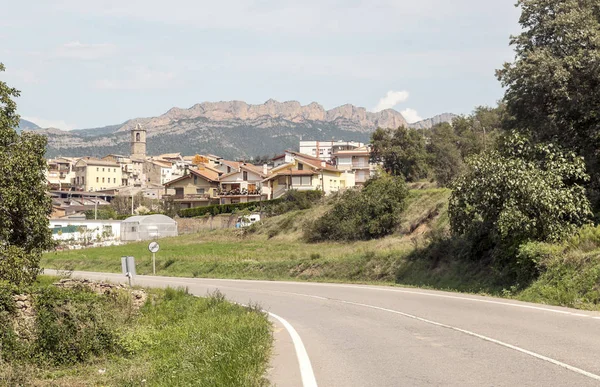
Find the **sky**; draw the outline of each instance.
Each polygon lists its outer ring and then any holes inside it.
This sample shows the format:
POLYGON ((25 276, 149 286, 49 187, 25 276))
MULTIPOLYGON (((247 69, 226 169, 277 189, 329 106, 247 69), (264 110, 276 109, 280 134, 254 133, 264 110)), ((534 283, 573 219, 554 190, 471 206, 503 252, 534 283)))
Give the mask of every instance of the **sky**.
POLYGON ((158 116, 173 107, 186 108, 200 102, 238 100, 258 105, 271 98, 280 101, 296 100, 304 104, 317 102, 329 109, 348 103, 374 111, 393 108, 403 113, 409 122, 447 112, 467 115, 478 105, 493 105, 502 98, 503 90, 493 73, 514 55, 508 39, 519 32, 519 10, 514 6, 515 0, 230 0, 215 1, 195 0, 0 0, 0 60, 7 68, 0 79, 22 91, 17 103, 21 116, 43 127, 55 127, 67 130, 118 124, 132 118, 158 116))

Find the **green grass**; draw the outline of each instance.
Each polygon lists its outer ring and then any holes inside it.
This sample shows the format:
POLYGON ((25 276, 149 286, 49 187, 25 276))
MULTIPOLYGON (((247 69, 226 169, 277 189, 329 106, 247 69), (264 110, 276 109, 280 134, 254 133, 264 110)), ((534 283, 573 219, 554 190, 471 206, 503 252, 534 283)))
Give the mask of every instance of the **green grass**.
MULTIPOLYGON (((265 378, 272 349, 272 339, 271 326, 265 314, 256 308, 248 308, 229 303, 218 293, 205 298, 192 297, 184 290, 164 289, 153 289, 149 291, 149 300, 138 312, 133 313, 121 304, 103 300, 104 296, 84 295, 83 298, 96 297, 104 309, 105 319, 111 320, 112 334, 117 337, 118 350, 96 355, 82 362, 63 364, 43 360, 47 354, 26 357, 2 363, 0 370, 0 385, 77 386, 265 386, 270 384, 265 378)), ((68 301, 61 313, 73 313, 75 317, 85 311, 76 311, 73 303, 68 301)), ((88 330, 92 328, 84 323, 83 328, 88 330)), ((49 285, 39 285, 43 288, 49 285)))
MULTIPOLYGON (((460 250, 453 240, 443 237, 449 228, 447 211, 449 190, 429 188, 409 191, 408 207, 404 213, 401 226, 395 234, 378 240, 344 243, 306 243, 302 239, 304 225, 320 216, 330 208, 326 203, 307 210, 291 212, 267 219, 259 226, 246 231, 234 230, 209 231, 161 240, 161 250, 157 256, 157 274, 171 276, 250 279, 293 280, 393 284, 509 297, 522 300, 589 309, 600 309, 600 229, 583 230, 581 235, 562 246, 551 246, 552 254, 541 252, 536 247, 530 254, 541 256, 528 257, 539 264, 541 274, 534 282, 526 284, 511 284, 487 262, 455 258, 452 253, 460 250), (431 243, 432 237, 437 243, 431 243)), ((151 255, 147 250, 147 243, 135 243, 123 246, 45 254, 42 263, 44 267, 62 269, 120 272, 120 256, 135 255, 139 274, 151 274, 151 255)))

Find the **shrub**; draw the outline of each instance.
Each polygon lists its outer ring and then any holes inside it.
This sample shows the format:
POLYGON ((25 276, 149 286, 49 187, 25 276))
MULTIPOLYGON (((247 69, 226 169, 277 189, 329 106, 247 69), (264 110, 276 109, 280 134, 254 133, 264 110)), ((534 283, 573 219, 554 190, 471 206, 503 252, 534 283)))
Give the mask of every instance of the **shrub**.
POLYGON ((450 224, 454 234, 472 240, 471 245, 482 247, 474 250, 473 258, 478 259, 491 253, 498 269, 511 271, 521 278, 535 274, 535 264, 518 258, 517 252, 520 245, 529 241, 550 242, 560 241, 575 233, 580 226, 589 222, 592 212, 582 183, 589 179, 582 159, 571 153, 565 153, 552 144, 531 144, 528 139, 516 134, 511 134, 499 145, 499 149, 473 157, 468 162, 468 171, 455 181, 449 205, 450 224))
POLYGON ((87 288, 69 289, 61 289, 53 287, 43 288, 37 296, 35 304, 37 312, 37 328, 36 353, 55 364, 73 364, 87 360, 92 357, 108 352, 112 352, 118 349, 118 338, 115 326, 111 325, 111 317, 105 313, 104 300, 87 288))
POLYGON ((340 195, 331 210, 307 227, 305 234, 306 239, 310 241, 339 240, 366 240, 383 237, 392 233, 400 223, 400 214, 405 209, 408 190, 403 178, 384 175, 377 178, 369 180, 361 190, 349 190, 340 195))

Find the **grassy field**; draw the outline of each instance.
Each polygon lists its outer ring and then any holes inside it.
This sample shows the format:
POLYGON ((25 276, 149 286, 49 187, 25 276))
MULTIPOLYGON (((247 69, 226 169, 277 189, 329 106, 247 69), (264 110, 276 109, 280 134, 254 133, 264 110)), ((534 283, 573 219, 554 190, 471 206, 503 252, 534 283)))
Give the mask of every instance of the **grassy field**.
MULTIPOLYGON (((409 209, 404 216, 402 225, 398 233, 383 239, 348 243, 324 243, 312 244, 304 242, 301 237, 303 225, 326 211, 327 206, 319 206, 308 210, 292 212, 266 220, 261 226, 246 231, 234 230, 209 231, 160 240, 161 249, 157 256, 157 274, 174 276, 197 277, 269 279, 305 279, 335 281, 374 281, 395 282, 399 263, 411 251, 430 227, 444 227, 448 190, 431 189, 411 192, 409 209)), ((136 257, 138 274, 152 274, 151 254, 148 250, 146 242, 109 247, 47 253, 41 262, 44 267, 56 269, 121 272, 120 256, 130 255, 136 257)))
POLYGON ((141 309, 133 312, 124 300, 130 297, 112 297, 74 290, 47 290, 53 279, 42 278, 42 284, 34 291, 38 316, 37 338, 30 342, 11 342, 10 325, 1 326, 0 343, 7 348, 0 358, 0 385, 71 386, 265 386, 270 384, 265 377, 272 349, 271 326, 264 312, 228 303, 219 293, 206 298, 193 297, 184 290, 148 290, 148 300, 141 309))
MULTIPOLYGON (((540 264, 541 275, 533 283, 516 285, 508 282, 492 267, 484 262, 455 258, 441 247, 435 259, 426 258, 423 252, 448 231, 447 203, 450 192, 444 189, 415 189, 410 191, 408 207, 402 217, 402 223, 396 233, 385 238, 370 241, 335 243, 306 243, 302 238, 304 226, 329 209, 325 203, 308 210, 292 212, 268 219, 259 226, 246 231, 234 230, 209 231, 160 240, 161 250, 157 256, 157 274, 172 276, 253 279, 270 279, 395 284, 509 297, 523 300, 588 309, 600 309, 600 231, 590 232, 561 246, 537 246, 524 253, 536 255, 528 258, 540 264)), ((133 243, 123 246, 48 253, 43 258, 43 266, 48 268, 120 272, 120 256, 135 255, 139 274, 150 274, 152 269, 147 243, 133 243)))

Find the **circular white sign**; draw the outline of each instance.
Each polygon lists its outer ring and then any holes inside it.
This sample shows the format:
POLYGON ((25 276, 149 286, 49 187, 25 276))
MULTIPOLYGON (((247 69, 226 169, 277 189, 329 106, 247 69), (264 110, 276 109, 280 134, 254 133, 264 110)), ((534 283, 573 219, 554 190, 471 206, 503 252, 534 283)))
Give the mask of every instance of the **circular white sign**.
POLYGON ((155 253, 159 251, 160 247, 158 243, 156 242, 151 242, 148 247, 149 251, 153 253, 155 253))

